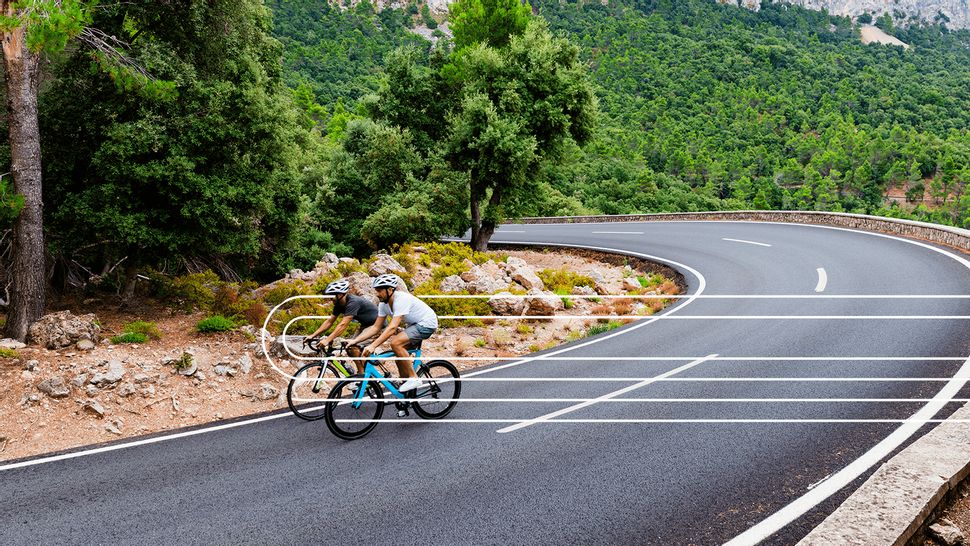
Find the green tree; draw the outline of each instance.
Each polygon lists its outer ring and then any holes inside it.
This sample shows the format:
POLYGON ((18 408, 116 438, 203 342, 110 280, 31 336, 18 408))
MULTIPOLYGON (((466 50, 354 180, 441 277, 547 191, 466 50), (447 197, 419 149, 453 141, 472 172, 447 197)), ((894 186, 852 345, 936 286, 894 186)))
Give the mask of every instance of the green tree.
POLYGON ((449 19, 454 38, 455 49, 461 49, 479 44, 484 44, 496 48, 502 48, 509 44, 511 38, 524 33, 532 15, 532 10, 529 4, 520 0, 460 0, 449 5, 449 19))
POLYGON ((514 204, 518 195, 533 189, 535 173, 543 162, 560 159, 570 141, 583 145, 591 138, 597 111, 597 102, 584 67, 578 57, 578 49, 565 39, 553 37, 544 21, 538 19, 531 21, 524 35, 513 37, 508 48, 502 51, 482 44, 468 50, 457 59, 461 81, 460 102, 450 119, 447 157, 456 170, 468 172, 470 184, 470 211, 472 226, 472 246, 478 250, 484 250, 498 223, 517 214, 516 210, 506 208, 506 200, 514 204))

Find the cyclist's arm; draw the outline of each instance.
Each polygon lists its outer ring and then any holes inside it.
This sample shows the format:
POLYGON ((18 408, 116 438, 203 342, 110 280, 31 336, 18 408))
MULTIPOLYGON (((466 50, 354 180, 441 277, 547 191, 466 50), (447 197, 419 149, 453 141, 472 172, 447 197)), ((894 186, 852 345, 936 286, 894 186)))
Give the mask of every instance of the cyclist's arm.
POLYGON ((350 323, 353 319, 353 317, 349 315, 344 316, 334 329, 323 341, 323 345, 328 345, 332 342, 345 331, 346 331, 350 323))
POLYGON ((315 338, 322 333, 328 329, 334 322, 336 317, 331 314, 324 322, 315 332, 308 336, 310 338, 315 338))
POLYGON ((358 333, 359 334, 347 343, 353 345, 357 344, 372 337, 380 332, 385 321, 385 317, 378 317, 378 318, 373 325, 369 326, 362 331, 358 333))
POLYGON ((395 333, 403 318, 403 315, 400 315, 391 317, 390 323, 386 326, 379 336, 368 347, 372 352, 385 341, 395 333))

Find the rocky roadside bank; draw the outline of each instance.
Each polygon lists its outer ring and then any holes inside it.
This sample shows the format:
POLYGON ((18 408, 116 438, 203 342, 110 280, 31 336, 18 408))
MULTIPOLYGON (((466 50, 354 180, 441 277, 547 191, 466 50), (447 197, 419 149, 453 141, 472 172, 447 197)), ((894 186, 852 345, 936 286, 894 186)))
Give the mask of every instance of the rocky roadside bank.
MULTIPOLYGON (((267 358, 258 342, 260 329, 250 323, 226 332, 201 333, 196 326, 212 312, 174 313, 161 305, 139 313, 120 313, 107 306, 94 304, 80 315, 65 311, 52 314, 33 326, 28 345, 7 342, 6 358, 0 359, 0 460, 9 460, 113 440, 222 420, 286 407, 285 392, 288 379, 271 367, 270 359, 291 374, 302 362, 279 352, 267 358), (121 333, 131 323, 152 325, 158 332, 143 343, 113 342, 104 336, 121 333)), ((678 283, 640 262, 624 263, 623 258, 568 251, 506 250, 459 259, 447 245, 430 244, 430 249, 419 246, 404 253, 378 255, 364 262, 331 256, 311 272, 293 271, 285 278, 252 291, 267 296, 266 307, 292 294, 317 292, 330 277, 349 277, 357 292, 370 297, 369 276, 387 272, 399 272, 414 293, 440 295, 459 294, 482 295, 481 299, 433 299, 440 315, 491 315, 490 319, 443 322, 443 327, 425 346, 425 354, 453 358, 462 370, 520 356, 618 326, 636 316, 649 316, 670 303, 671 299, 603 298, 599 296, 643 296, 679 293, 678 283), (619 317, 613 320, 583 318, 591 315, 619 317), (555 320, 530 319, 529 316, 558 316, 555 320)), ((282 333, 280 325, 308 309, 290 309, 283 305, 277 318, 271 317, 269 329, 274 338, 282 333)), ((317 323, 298 324, 286 333, 300 335, 313 330, 317 323)), ((312 311, 326 315, 326 300, 313 300, 312 311)))

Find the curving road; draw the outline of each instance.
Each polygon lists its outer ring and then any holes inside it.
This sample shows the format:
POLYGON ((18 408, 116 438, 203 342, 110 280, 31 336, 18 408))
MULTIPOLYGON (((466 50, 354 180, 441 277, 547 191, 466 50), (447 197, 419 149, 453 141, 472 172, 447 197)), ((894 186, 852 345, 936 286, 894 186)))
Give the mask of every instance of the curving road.
MULTIPOLYGON (((465 383, 463 398, 582 399, 611 398, 576 408, 577 401, 461 403, 446 423, 386 423, 361 442, 341 442, 322 425, 286 417, 65 460, 0 471, 0 544, 71 543, 418 543, 507 543, 714 544, 728 541, 795 501, 808 512, 776 531, 768 528, 766 544, 794 544, 856 487, 864 475, 821 503, 803 500, 823 480, 859 458, 901 426, 898 422, 832 422, 836 420, 907 419, 943 389, 964 385, 950 380, 970 354, 970 321, 951 317, 970 316, 970 298, 716 298, 725 295, 970 295, 970 265, 954 253, 884 236, 812 226, 723 222, 503 226, 494 241, 558 243, 642 253, 676 264, 700 298, 684 301, 663 316, 545 353, 548 358, 483 370, 468 376, 492 380, 465 383), (586 381, 497 381, 537 377, 590 378, 586 381), (861 398, 918 398, 920 402, 859 402, 861 398), (941 381, 872 381, 864 378, 937 378, 941 381), (617 401, 630 398, 675 399, 671 402, 617 401)), ((945 417, 956 405, 943 403, 937 417, 945 417)))

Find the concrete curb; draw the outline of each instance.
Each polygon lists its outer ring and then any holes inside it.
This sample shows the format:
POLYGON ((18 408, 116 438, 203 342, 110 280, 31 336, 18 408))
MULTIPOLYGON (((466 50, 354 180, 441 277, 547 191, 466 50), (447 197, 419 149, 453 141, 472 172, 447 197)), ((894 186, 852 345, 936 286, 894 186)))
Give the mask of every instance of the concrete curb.
POLYGON ((936 224, 883 217, 854 214, 808 211, 722 211, 718 212, 674 213, 556 217, 529 217, 518 220, 524 224, 644 222, 653 221, 739 221, 778 222, 802 224, 827 225, 896 235, 918 239, 951 247, 965 252, 970 250, 970 230, 936 224))
POLYGON ((836 510, 801 541, 799 546, 858 545, 905 545, 924 525, 947 494, 970 475, 970 424, 952 421, 970 419, 970 403, 953 413, 950 418, 916 441, 885 463, 836 510))

